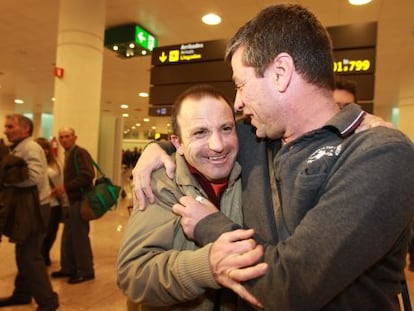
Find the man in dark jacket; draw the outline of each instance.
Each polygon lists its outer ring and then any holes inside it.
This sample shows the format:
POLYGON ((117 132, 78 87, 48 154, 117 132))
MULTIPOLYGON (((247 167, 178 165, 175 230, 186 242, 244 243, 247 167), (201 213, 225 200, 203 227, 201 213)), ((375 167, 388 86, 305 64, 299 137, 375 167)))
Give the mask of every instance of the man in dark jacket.
MULTIPOLYGON (((231 61, 234 80, 237 90, 234 107, 249 119, 258 138, 267 145, 267 153, 261 152, 259 157, 251 152, 260 145, 252 139, 251 127, 239 134, 240 145, 239 160, 242 166, 243 208, 245 225, 255 229, 258 234, 254 235, 252 230, 233 230, 235 225, 217 212, 209 215, 195 224, 190 220, 192 211, 200 212, 202 204, 188 200, 180 206, 174 206, 174 211, 183 216, 181 222, 186 233, 193 236, 200 245, 214 242, 208 257, 216 281, 255 303, 248 291, 259 300, 267 310, 399 310, 398 295, 404 275, 405 256, 411 233, 411 223, 414 210, 414 167, 414 149, 411 141, 399 131, 379 126, 356 134, 355 130, 365 114, 358 106, 351 104, 340 110, 332 97, 335 86, 331 41, 326 30, 312 13, 298 5, 275 5, 262 10, 257 16, 240 28, 229 44, 226 57, 231 61), (255 191, 265 198, 263 206, 256 197, 255 191), (251 144, 242 145, 245 137, 251 144)), ((239 310, 250 310, 251 306, 243 303, 239 310)))
POLYGON ((52 288, 41 253, 41 245, 44 237, 45 227, 48 222, 50 214, 49 198, 50 190, 48 179, 46 158, 42 149, 31 137, 33 129, 32 121, 23 115, 16 114, 6 116, 5 128, 4 132, 11 144, 11 155, 4 158, 2 167, 4 171, 2 198, 3 207, 7 209, 4 232, 16 246, 16 260, 18 271, 15 282, 15 286, 12 296, 0 300, 0 307, 26 304, 30 304, 33 295, 37 303, 39 311, 49 311, 58 309, 58 297, 52 288))
POLYGON ((62 236, 61 257, 61 270, 52 272, 51 276, 54 278, 69 278, 68 283, 75 284, 94 279, 93 257, 89 235, 89 221, 82 219, 80 210, 83 198, 85 193, 92 188, 95 175, 91 156, 87 150, 75 144, 77 137, 73 128, 63 128, 59 130, 59 142, 65 150, 64 181, 64 185, 56 188, 55 190, 59 196, 66 192, 70 205, 64 223, 64 227, 62 236))

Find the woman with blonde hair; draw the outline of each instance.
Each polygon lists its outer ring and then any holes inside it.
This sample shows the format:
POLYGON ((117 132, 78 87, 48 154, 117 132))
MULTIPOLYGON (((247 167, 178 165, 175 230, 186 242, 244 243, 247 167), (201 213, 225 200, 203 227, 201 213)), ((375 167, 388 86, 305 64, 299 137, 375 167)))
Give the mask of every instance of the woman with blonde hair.
POLYGON ((57 185, 63 184, 63 172, 59 163, 53 152, 52 146, 48 139, 41 137, 34 140, 43 148, 45 153, 48 165, 48 174, 50 186, 52 190, 51 193, 50 205, 51 207, 51 214, 45 237, 42 246, 41 252, 44 259, 46 265, 49 266, 51 265, 50 255, 50 251, 56 239, 57 233, 62 216, 63 206, 67 206, 66 201, 64 196, 58 196, 54 190, 57 185))

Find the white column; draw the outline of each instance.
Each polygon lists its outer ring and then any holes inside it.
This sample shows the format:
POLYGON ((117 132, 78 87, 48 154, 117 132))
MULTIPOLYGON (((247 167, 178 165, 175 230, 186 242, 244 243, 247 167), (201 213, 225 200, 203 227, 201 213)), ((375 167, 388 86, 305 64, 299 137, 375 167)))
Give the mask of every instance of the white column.
POLYGON ((54 133, 57 133, 59 128, 67 126, 74 128, 78 137, 77 143, 88 150, 95 159, 97 158, 99 130, 103 59, 106 0, 60 0, 56 66, 64 70, 62 78, 55 78, 55 88, 54 92, 55 100, 53 111, 54 115, 54 133))

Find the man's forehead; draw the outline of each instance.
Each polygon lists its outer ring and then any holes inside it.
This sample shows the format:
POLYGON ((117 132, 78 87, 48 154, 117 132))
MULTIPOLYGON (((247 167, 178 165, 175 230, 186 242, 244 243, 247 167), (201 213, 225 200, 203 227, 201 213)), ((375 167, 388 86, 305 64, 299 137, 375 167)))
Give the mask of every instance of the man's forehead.
POLYGON ((65 137, 72 136, 72 133, 68 131, 61 131, 60 133, 59 131, 59 136, 61 137, 65 137))

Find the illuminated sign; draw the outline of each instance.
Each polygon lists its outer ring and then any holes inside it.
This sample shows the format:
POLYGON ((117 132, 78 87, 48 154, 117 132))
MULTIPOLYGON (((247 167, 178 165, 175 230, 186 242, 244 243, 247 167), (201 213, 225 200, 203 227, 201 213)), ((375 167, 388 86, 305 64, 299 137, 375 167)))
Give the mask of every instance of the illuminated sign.
POLYGON ((164 65, 179 64, 217 60, 223 60, 227 41, 225 40, 214 40, 210 41, 189 43, 171 46, 160 47, 153 50, 152 55, 152 65, 155 66, 164 65))
POLYGON ((152 51, 157 45, 157 41, 155 37, 143 28, 137 25, 135 27, 135 43, 139 44, 142 47, 149 51, 152 51))
POLYGON ((149 116, 171 116, 172 107, 165 106, 163 107, 150 107, 148 112, 149 116))
POLYGON ((334 62, 334 72, 339 73, 343 73, 350 72, 354 73, 355 72, 360 72, 369 71, 371 64, 370 60, 367 59, 359 60, 342 59, 342 60, 334 62))
POLYGON ((358 49, 334 50, 334 72, 338 74, 346 74, 369 73, 375 73, 375 48, 362 48, 358 49))
POLYGON ((124 58, 129 58, 137 56, 144 56, 149 54, 157 45, 157 39, 151 34, 141 26, 134 24, 128 24, 126 25, 118 26, 110 28, 105 30, 105 36, 104 43, 105 47, 115 52, 119 57, 124 58))

